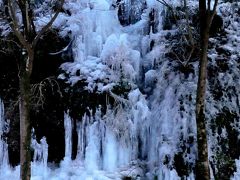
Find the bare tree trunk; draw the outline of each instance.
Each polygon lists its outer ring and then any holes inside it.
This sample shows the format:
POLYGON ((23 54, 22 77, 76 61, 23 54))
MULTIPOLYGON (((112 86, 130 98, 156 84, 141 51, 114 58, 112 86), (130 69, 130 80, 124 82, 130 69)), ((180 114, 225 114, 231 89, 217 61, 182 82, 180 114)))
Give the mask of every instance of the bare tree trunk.
POLYGON ((196 180, 210 180, 210 174, 208 158, 207 133, 206 128, 205 110, 205 106, 206 86, 207 78, 208 50, 209 32, 212 22, 214 16, 216 12, 216 8, 219 0, 214 0, 214 5, 211 11, 211 0, 199 0, 199 4, 200 26, 200 58, 199 67, 200 65, 199 73, 197 90, 196 109, 197 134, 198 150, 198 158, 196 164, 196 180))
POLYGON ((207 71, 207 67, 208 61, 207 57, 208 43, 209 35, 207 29, 206 29, 202 37, 201 49, 200 60, 200 64, 199 75, 197 92, 196 111, 197 130, 198 150, 198 159, 196 165, 196 179, 199 180, 209 180, 210 178, 209 170, 208 157, 207 136, 205 118, 205 99, 206 89, 207 71))
POLYGON ((31 89, 30 80, 32 64, 34 57, 34 51, 32 50, 31 49, 26 60, 25 61, 25 65, 23 65, 22 70, 21 69, 19 80, 20 78, 19 84, 20 82, 20 101, 19 105, 20 115, 20 166, 20 174, 21 180, 30 180, 31 174, 31 133, 30 112, 30 99, 31 89))
POLYGON ((208 62, 207 55, 208 51, 209 29, 210 29, 208 13, 206 7, 206 1, 204 0, 199 0, 200 23, 200 52, 199 73, 197 90, 196 109, 197 134, 198 150, 198 158, 196 164, 196 180, 209 180, 210 178, 210 174, 208 160, 208 156, 207 135, 206 129, 205 114, 205 96, 206 92, 207 70, 207 66, 208 62))
POLYGON ((21 167, 20 165, 21 173, 20 171, 21 180, 30 180, 31 172, 30 166, 31 160, 31 156, 30 145, 31 137, 30 118, 30 114, 29 116, 30 108, 30 91, 29 93, 30 87, 30 79, 29 74, 25 72, 21 75, 20 80, 20 129, 20 161, 21 167))

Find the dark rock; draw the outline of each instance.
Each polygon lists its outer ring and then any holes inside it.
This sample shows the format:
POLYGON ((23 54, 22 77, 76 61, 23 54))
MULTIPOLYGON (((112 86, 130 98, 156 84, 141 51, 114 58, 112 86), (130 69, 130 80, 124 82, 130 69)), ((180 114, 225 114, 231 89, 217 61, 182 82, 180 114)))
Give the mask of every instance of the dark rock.
POLYGON ((216 14, 213 19, 210 29, 210 36, 212 36, 212 37, 217 35, 217 33, 221 32, 223 27, 223 21, 222 17, 216 14))

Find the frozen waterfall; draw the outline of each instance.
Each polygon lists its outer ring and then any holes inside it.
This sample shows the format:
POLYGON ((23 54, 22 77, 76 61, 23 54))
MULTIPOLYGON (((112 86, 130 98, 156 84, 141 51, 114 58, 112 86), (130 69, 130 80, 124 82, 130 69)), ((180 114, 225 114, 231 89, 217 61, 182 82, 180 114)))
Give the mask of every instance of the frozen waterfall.
MULTIPOLYGON (((32 174, 31 180, 119 180, 130 178, 140 180, 180 180, 176 166, 179 155, 183 163, 187 162, 189 173, 182 178, 189 180, 194 180, 193 172, 196 159, 196 141, 195 102, 196 96, 198 64, 194 61, 191 65, 192 71, 187 77, 175 70, 179 63, 163 57, 167 50, 166 43, 168 34, 175 36, 177 34, 176 30, 163 30, 164 7, 155 0, 121 0, 70 0, 65 2, 64 9, 69 14, 61 13, 53 25, 59 32, 59 36, 71 38, 71 46, 73 54, 73 62, 62 63, 61 68, 66 73, 60 74, 58 78, 65 80, 71 87, 78 82, 83 81, 88 84, 82 88, 89 92, 106 93, 106 113, 102 114, 101 105, 94 109, 86 109, 87 113, 80 114, 80 119, 72 119, 68 110, 64 114, 65 146, 65 154, 59 165, 48 161, 48 139, 44 137, 38 142, 33 129, 31 146, 33 151, 32 174), (72 159, 73 147, 73 133, 75 129, 77 134, 77 152, 76 159, 72 159), (118 14, 119 9, 128 14, 121 20, 134 22, 128 22, 123 26, 120 22, 118 14), (119 86, 126 88, 124 94, 114 93, 114 87, 119 86), (109 104, 109 97, 115 100, 113 104, 109 104), (155 18, 153 23, 150 19, 150 15, 155 18)), ((19 167, 10 167, 8 160, 8 146, 3 134, 10 129, 4 115, 4 108, 3 103, 0 99, 0 180, 19 179, 19 167)), ((207 107, 208 116, 215 116, 222 105, 209 97, 207 107)), ((223 86, 234 79, 239 84, 239 72, 234 72, 225 76, 221 75, 223 86)), ((238 170, 240 173, 240 160, 236 160, 238 170)), ((235 179, 239 179, 239 173, 235 173, 235 179)), ((35 24, 41 24, 41 17, 35 24)))
MULTIPOLYGON (((110 7, 113 2, 109 0, 94 0, 89 3, 86 1, 66 1, 64 8, 70 12, 71 16, 60 14, 59 18, 54 22, 54 26, 61 29, 60 35, 65 36, 70 32, 73 43, 74 63, 64 63, 61 68, 70 74, 69 83, 73 84, 82 79, 86 80, 88 84, 87 88, 90 92, 97 87, 99 92, 108 92, 116 100, 116 106, 108 108, 106 114, 101 114, 101 107, 94 113, 86 114, 82 114, 82 119, 78 119, 77 128, 78 140, 77 159, 71 160, 72 150, 72 140, 73 122, 67 111, 64 116, 65 140, 65 156, 58 168, 54 167, 49 167, 47 163, 48 153, 48 148, 47 139, 43 137, 41 141, 37 142, 33 130, 32 145, 34 153, 32 165, 32 179, 72 179, 81 180, 94 179, 99 180, 118 179, 120 180, 125 177, 152 179, 156 177, 167 180, 179 179, 175 170, 164 165, 164 159, 168 156, 172 162, 174 150, 177 146, 177 139, 179 134, 177 122, 171 123, 172 118, 178 117, 177 109, 170 102, 176 103, 177 100, 173 89, 165 87, 168 90, 161 99, 158 93, 164 93, 164 89, 158 92, 153 91, 154 97, 160 99, 159 103, 154 101, 150 102, 137 86, 140 82, 139 76, 141 76, 145 73, 149 83, 157 80, 152 73, 142 72, 141 66, 146 65, 147 69, 154 67, 153 60, 148 61, 149 57, 149 44, 151 39, 159 38, 152 34, 148 35, 148 19, 147 15, 153 6, 161 12, 162 8, 159 4, 148 0, 145 8, 147 8, 141 16, 143 6, 139 7, 134 5, 140 14, 133 14, 139 18, 139 22, 125 27, 120 25, 117 13, 117 8, 110 7), (132 89, 126 98, 119 97, 112 92, 112 87, 122 80, 126 81, 132 89), (107 85, 100 83, 95 83, 95 80, 104 81, 108 79, 107 85), (81 76, 75 76, 77 69, 81 72, 81 76), (155 109, 149 107, 157 105, 155 109)), ((1 151, 0 158, 2 167, 8 167, 7 156, 7 145, 1 138, 1 151)), ((125 6, 125 11, 130 14, 133 13, 131 1, 127 0, 125 6)), ((10 168, 13 173, 8 177, 19 177, 19 166, 14 168, 10 168)), ((161 47, 153 52, 153 57, 161 56, 157 50, 161 50, 162 46, 158 46, 161 47)), ((163 86, 158 78, 159 84, 156 86, 163 86)), ((182 123, 186 126, 187 120, 182 123)), ((139 0, 140 4, 145 4, 139 0)), ((1 123, 1 131, 3 126, 1 123)))
MULTIPOLYGON (((116 1, 106 0, 94 0, 89 3, 85 1, 67 1, 63 7, 70 12, 71 17, 61 13, 59 17, 54 23, 54 27, 61 29, 60 35, 65 36, 69 33, 73 41, 73 49, 74 63, 64 63, 61 68, 70 74, 68 81, 72 85, 80 80, 86 80, 88 84, 86 88, 90 91, 97 88, 99 92, 107 92, 115 99, 116 105, 108 108, 106 114, 101 114, 101 107, 93 114, 90 110, 90 116, 82 113, 82 119, 78 119, 77 128, 78 139, 77 152, 77 159, 71 160, 73 122, 67 111, 64 116, 65 140, 65 156, 59 167, 49 167, 47 163, 48 153, 47 139, 43 137, 41 141, 37 142, 33 131, 32 146, 34 153, 32 168, 32 179, 72 179, 81 180, 94 179, 99 180, 116 179, 120 180, 125 177, 152 179, 157 178, 171 180, 179 179, 176 170, 171 168, 174 154, 178 146, 178 139, 182 133, 183 138, 187 138, 186 129, 194 124, 189 116, 180 121, 178 106, 173 105, 178 102, 178 94, 174 93, 174 89, 168 86, 170 82, 165 83, 164 75, 168 64, 161 62, 164 68, 160 78, 154 75, 158 70, 151 70, 155 65, 153 59, 160 57, 163 50, 161 42, 161 34, 153 34, 152 29, 148 27, 148 14, 152 7, 161 12, 163 8, 160 4, 150 0, 143 6, 144 2, 139 0, 141 7, 129 0, 125 1, 125 11, 133 15, 135 19, 140 19, 136 23, 125 27, 121 26, 118 18, 117 9, 111 6, 116 1), (120 81, 123 81, 132 88, 125 99, 112 93, 112 88, 120 81), (141 85, 152 89, 153 96, 147 99, 137 86, 142 83, 139 77, 146 75, 146 83, 141 85), (154 39, 158 39, 159 44, 150 54, 150 42, 154 39), (75 75, 77 70, 81 72, 80 76, 75 75), (169 164, 165 165, 166 158, 169 158, 169 164), (139 14, 133 14, 136 7, 139 14), (100 82, 108 80, 107 85, 100 82), (101 81, 96 84, 96 80, 101 81), (140 69, 144 66, 145 70, 140 69), (182 126, 183 131, 179 130, 182 126)), ((7 145, 1 138, 1 152, 0 157, 1 167, 7 167, 7 145)), ((179 85, 180 78, 174 74, 170 74, 174 88, 179 85)), ((19 166, 11 169, 18 178, 19 166)), ((3 129, 2 119, 0 128, 2 136, 3 129)), ((195 129, 190 129, 191 133, 195 134, 195 129)), ((161 18, 157 17, 159 24, 161 24, 161 18)), ((190 157, 194 162, 194 157, 190 157)), ((156 27, 161 29, 160 25, 156 27)))

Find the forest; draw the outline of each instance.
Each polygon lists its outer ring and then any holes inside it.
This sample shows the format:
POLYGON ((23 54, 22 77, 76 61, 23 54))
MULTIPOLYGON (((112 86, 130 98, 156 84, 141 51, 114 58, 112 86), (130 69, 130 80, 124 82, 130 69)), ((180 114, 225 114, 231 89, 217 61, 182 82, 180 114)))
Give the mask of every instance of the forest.
POLYGON ((0 0, 0 180, 207 180, 240 180, 240 0, 0 0))

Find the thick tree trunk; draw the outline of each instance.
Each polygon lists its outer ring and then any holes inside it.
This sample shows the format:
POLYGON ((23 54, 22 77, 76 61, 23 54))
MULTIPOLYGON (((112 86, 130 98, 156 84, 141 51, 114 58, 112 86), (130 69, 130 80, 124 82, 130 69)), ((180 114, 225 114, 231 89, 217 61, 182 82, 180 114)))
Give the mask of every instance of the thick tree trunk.
POLYGON ((26 64, 22 66, 22 68, 20 74, 20 101, 19 105, 20 115, 20 174, 21 180, 30 180, 31 174, 31 133, 30 112, 30 98, 31 90, 30 79, 32 66, 34 55, 34 51, 32 50, 28 53, 28 57, 27 59, 24 63, 26 64))

